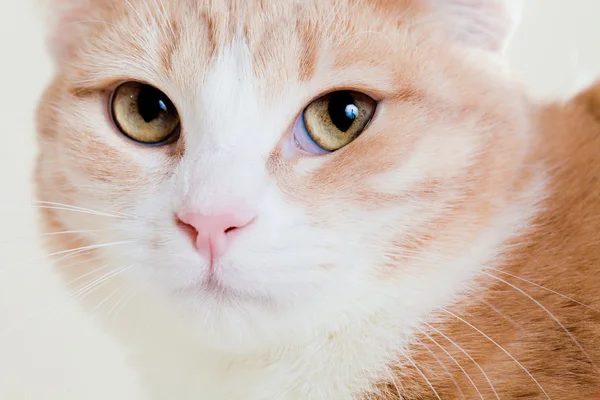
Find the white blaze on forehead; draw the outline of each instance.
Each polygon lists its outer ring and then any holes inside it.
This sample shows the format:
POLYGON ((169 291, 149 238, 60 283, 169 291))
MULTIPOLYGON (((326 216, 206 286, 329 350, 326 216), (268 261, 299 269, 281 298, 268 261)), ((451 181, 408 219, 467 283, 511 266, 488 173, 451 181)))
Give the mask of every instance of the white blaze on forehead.
POLYGON ((266 98, 265 93, 270 89, 254 72, 251 55, 245 41, 239 37, 222 49, 207 75, 197 89, 194 103, 184 113, 183 119, 186 150, 179 176, 185 183, 184 195, 189 194, 201 202, 213 201, 217 198, 227 201, 229 197, 246 199, 252 203, 257 201, 263 188, 267 186, 266 164, 269 156, 289 126, 297 107, 293 95, 293 88, 284 88, 275 100, 266 98))
POLYGON ((261 133, 262 127, 260 123, 265 115, 265 101, 260 99, 258 88, 260 84, 253 72, 251 56, 245 42, 241 39, 237 39, 221 50, 218 56, 198 88, 194 107, 191 114, 198 132, 189 132, 186 138, 186 145, 190 151, 201 150, 197 148, 208 146, 211 151, 251 147, 249 151, 268 152, 272 144, 272 139, 261 133))

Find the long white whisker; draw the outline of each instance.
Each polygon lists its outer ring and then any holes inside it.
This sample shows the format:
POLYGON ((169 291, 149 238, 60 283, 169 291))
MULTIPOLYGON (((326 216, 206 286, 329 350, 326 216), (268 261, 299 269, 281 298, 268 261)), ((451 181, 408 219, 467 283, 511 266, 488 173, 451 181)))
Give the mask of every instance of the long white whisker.
POLYGON ((53 210, 57 210, 75 212, 92 215, 99 216, 108 217, 118 219, 122 219, 126 217, 123 215, 112 214, 93 210, 89 210, 70 206, 65 206, 38 204, 40 205, 32 205, 33 208, 53 210))
POLYGON ((53 210, 76 212, 84 214, 114 218, 123 218, 123 217, 100 212, 91 212, 74 208, 66 207, 50 206, 38 205, 34 205, 33 208, 53 210))
POLYGON ((132 267, 131 265, 129 266, 120 268, 112 271, 99 278, 96 279, 91 282, 86 284, 79 288, 71 294, 71 298, 77 298, 83 293, 87 293, 89 289, 97 287, 112 278, 121 274, 132 267))
POLYGON ((600 372, 600 369, 588 353, 577 340, 574 336, 564 325, 557 317, 538 301, 530 295, 521 289, 507 281, 492 274, 487 273, 482 270, 482 273, 503 283, 509 286, 514 289, 528 298, 532 301, 550 316, 562 329, 570 338, 573 342, 588 359, 593 366, 600 372))
POLYGON ((573 302, 595 312, 600 313, 600 310, 590 306, 570 297, 541 285, 523 278, 518 276, 501 270, 493 267, 485 266, 485 268, 493 270, 502 274, 507 275, 524 282, 559 296, 565 299, 573 302))
MULTIPOLYGON (((33 319, 72 301, 74 295, 72 294, 68 300, 56 302, 41 310, 32 314, 25 318, 5 328, 0 334, 0 338, 5 336, 15 329, 33 319)), ((109 275, 109 279, 128 269, 129 267, 118 269, 116 274, 110 273, 97 279, 93 282, 80 289, 77 294, 81 295, 77 298, 81 300, 89 295, 99 288, 104 283, 108 280, 104 278, 109 275)))
POLYGON ((108 301, 117 293, 121 290, 121 288, 117 288, 112 292, 103 300, 89 311, 92 313, 93 313, 104 304, 108 301))
POLYGON ((99 213, 108 214, 114 217, 124 217, 136 219, 138 218, 137 216, 125 213, 108 208, 109 209, 102 208, 98 210, 64 203, 53 202, 49 201, 38 200, 33 203, 35 204, 62 207, 70 208, 85 211, 92 213, 99 213))
POLYGON ((470 355, 470 354, 459 345, 443 333, 434 327, 429 324, 426 325, 436 333, 437 333, 448 341, 457 348, 474 363, 484 376, 498 400, 501 400, 495 388, 487 374, 480 365, 480 364, 475 361, 470 355))
POLYGON ((136 290, 132 289, 130 289, 118 300, 108 312, 107 315, 109 316, 114 312, 116 313, 113 317, 113 321, 114 321, 121 310, 126 304, 137 292, 136 290))
POLYGON ((72 249, 64 250, 56 252, 36 258, 32 260, 27 261, 21 264, 14 265, 6 268, 0 269, 0 273, 5 272, 38 261, 43 261, 55 256, 66 255, 72 256, 72 255, 86 251, 99 249, 106 248, 112 246, 128 244, 136 243, 138 241, 117 241, 119 242, 101 243, 103 244, 90 245, 72 249))
POLYGON ((103 266, 96 268, 95 269, 72 280, 67 283, 67 286, 71 285, 84 279, 89 276, 94 274, 100 271, 107 269, 110 266, 108 265, 103 265, 103 266))
POLYGON ((479 301, 486 306, 491 309, 516 328, 520 330, 522 330, 523 329, 521 325, 508 316, 496 307, 484 299, 477 296, 473 296, 479 301))
POLYGON ((436 361, 442 368, 450 378, 454 384, 458 391, 461 397, 461 398, 465 399, 464 393, 458 384, 458 383, 451 372, 450 371, 438 356, 424 343, 420 341, 419 342, 419 343, 436 361))
POLYGON ((404 355, 407 360, 411 363, 416 370, 422 377, 431 389, 437 398, 439 400, 441 400, 441 398, 436 390, 429 380, 425 375, 418 367, 414 361, 408 356, 404 355))
POLYGON ((385 369, 389 377, 391 382, 396 390, 398 394, 398 399, 402 399, 402 395, 400 390, 396 383, 395 379, 394 379, 393 375, 390 370, 389 367, 386 367, 385 369))
POLYGON ((534 382, 547 398, 551 400, 550 396, 548 394, 534 376, 525 368, 521 362, 520 362, 511 354, 499 344, 486 334, 470 323, 464 319, 448 310, 442 307, 441 306, 441 310, 452 316, 462 322, 476 331, 487 339, 497 347, 517 364, 534 382))
POLYGON ((57 236, 75 234, 99 233, 104 230, 71 230, 69 231, 63 231, 40 233, 36 233, 31 235, 25 236, 13 237, 9 239, 0 241, 0 245, 8 244, 12 244, 17 241, 20 240, 33 239, 57 236))
POLYGON ((426 332, 419 328, 417 328, 417 329, 444 352, 459 368, 463 373, 475 389, 478 394, 482 400, 484 399, 478 388, 470 376, 457 360, 442 346, 426 332))

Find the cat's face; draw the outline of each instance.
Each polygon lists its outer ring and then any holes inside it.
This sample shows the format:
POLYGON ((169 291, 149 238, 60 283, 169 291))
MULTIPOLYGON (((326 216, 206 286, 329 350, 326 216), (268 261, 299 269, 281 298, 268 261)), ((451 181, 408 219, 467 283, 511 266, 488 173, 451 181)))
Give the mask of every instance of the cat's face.
POLYGON ((462 21, 446 30, 438 17, 417 1, 342 0, 214 1, 120 1, 89 3, 72 0, 63 16, 67 22, 55 34, 59 74, 40 105, 41 158, 38 176, 41 199, 96 210, 97 215, 55 209, 56 217, 67 230, 95 232, 81 233, 88 244, 99 247, 102 263, 116 269, 126 266, 132 279, 158 286, 177 304, 185 304, 205 330, 225 339, 244 340, 339 328, 377 312, 394 313, 408 327, 468 286, 478 263, 500 238, 484 236, 503 200, 512 175, 511 158, 520 158, 527 144, 518 91, 504 81, 495 61, 504 34, 460 28, 471 16, 453 15, 462 21), (456 33, 455 40, 444 40, 440 32, 456 33))

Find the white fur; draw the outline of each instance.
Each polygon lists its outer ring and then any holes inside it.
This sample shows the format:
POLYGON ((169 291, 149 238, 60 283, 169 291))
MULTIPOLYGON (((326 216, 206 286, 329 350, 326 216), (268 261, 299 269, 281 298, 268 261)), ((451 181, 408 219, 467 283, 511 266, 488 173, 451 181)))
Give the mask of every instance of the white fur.
MULTIPOLYGON (((180 111, 185 122, 186 154, 173 177, 148 190, 151 195, 140 196, 134 211, 139 220, 118 222, 119 240, 136 239, 136 244, 119 249, 109 249, 105 255, 116 264, 132 264, 138 277, 148 281, 152 291, 167 293, 167 301, 159 300, 149 314, 139 314, 139 308, 153 303, 150 297, 122 312, 132 324, 127 335, 135 352, 145 359, 146 366, 157 363, 163 368, 182 368, 181 384, 185 387, 177 399, 350 399, 352 395, 369 388, 369 382, 386 377, 386 364, 399 358, 418 326, 440 307, 450 304, 469 287, 484 263, 492 263, 506 240, 520 233, 536 208, 531 206, 543 193, 543 177, 524 198, 507 207, 473 246, 452 259, 443 253, 425 253, 402 266, 403 276, 384 282, 373 276, 373 266, 381 265, 389 255, 380 246, 420 221, 408 217, 422 211, 423 205, 408 203, 374 215, 357 209, 341 215, 325 226, 316 227, 305 204, 290 202, 265 169, 266 160, 289 123, 288 119, 301 105, 297 99, 310 89, 298 86, 269 103, 261 101, 260 84, 252 74, 249 53, 241 39, 222 51, 211 73, 199 84, 191 101, 180 111), (207 262, 196 253, 184 234, 178 231, 172 218, 184 201, 205 206, 232 198, 242 198, 256 208, 259 216, 255 224, 240 235, 217 267, 224 283, 243 296, 229 305, 198 291, 197 284, 204 276, 207 262), (145 325, 149 335, 141 341, 130 332, 145 325), (403 225, 387 226, 393 215, 406 215, 403 225), (169 305, 174 300, 181 308, 182 316, 173 316, 169 305), (182 334, 180 328, 189 324, 191 334, 182 334), (158 248, 148 245, 153 240, 159 240, 158 248)), ((407 175, 399 180, 404 183, 418 180, 418 170, 428 167, 423 161, 436 148, 425 140, 407 165, 407 175)), ((477 152, 477 143, 462 143, 463 152, 452 152, 459 166, 477 152)), ((141 163, 151 165, 158 161, 149 151, 141 163)), ((388 185, 393 177, 379 177, 372 183, 388 185)), ((157 394, 165 384, 159 376, 154 376, 157 394)), ((297 171, 307 170, 300 164, 297 171)))
MULTIPOLYGON (((522 232, 536 211, 535 203, 544 195, 544 178, 541 174, 523 198, 514 199, 469 248, 423 252, 408 256, 401 273, 384 280, 377 276, 377 268, 389 261, 395 248, 387 245, 423 222, 435 217, 438 211, 421 202, 407 202, 376 213, 345 204, 312 205, 283 192, 264 166, 294 117, 315 91, 345 81, 360 81, 360 70, 337 72, 340 77, 325 75, 326 68, 318 68, 312 83, 290 85, 267 101, 264 84, 254 75, 248 47, 241 38, 221 50, 207 76, 191 78, 186 86, 172 82, 163 75, 137 77, 155 83, 176 102, 183 122, 186 152, 173 174, 134 194, 128 211, 137 218, 113 221, 107 240, 136 240, 132 244, 105 249, 105 257, 116 266, 131 265, 141 293, 123 312, 121 332, 145 368, 154 398, 167 399, 348 399, 369 388, 370 383, 387 377, 387 364, 401 359, 417 327, 434 317, 439 307, 450 305, 469 288, 485 264, 494 264, 506 241, 522 232), (215 267, 224 285, 239 295, 224 300, 202 291, 198 284, 206 274, 207 262, 174 223, 174 216, 182 206, 208 208, 231 200, 242 201, 257 211, 257 220, 234 237, 231 247, 215 267), (159 371, 166 368, 178 369, 177 382, 166 383, 159 371), (181 388, 175 397, 168 387, 181 388)), ((418 144, 397 175, 374 176, 369 182, 377 191, 395 193, 443 166, 459 171, 478 153, 480 143, 474 137, 438 128, 418 144)), ((91 100, 81 118, 100 137, 120 151, 127 152, 137 164, 159 174, 162 168, 171 168, 166 157, 138 148, 125 148, 103 118, 101 101, 91 100)), ((152 66, 135 67, 109 59, 103 73, 119 75, 153 74, 152 66)), ((306 176, 325 162, 317 157, 299 162, 292 173, 306 176)), ((69 230, 96 226, 90 220, 71 220, 69 230)), ((79 171, 73 171, 72 181, 86 184, 79 171)), ((470 21, 470 13, 455 14, 470 21)), ((489 43, 478 36, 473 43, 489 43)), ((386 75, 373 78, 385 83, 386 75)))

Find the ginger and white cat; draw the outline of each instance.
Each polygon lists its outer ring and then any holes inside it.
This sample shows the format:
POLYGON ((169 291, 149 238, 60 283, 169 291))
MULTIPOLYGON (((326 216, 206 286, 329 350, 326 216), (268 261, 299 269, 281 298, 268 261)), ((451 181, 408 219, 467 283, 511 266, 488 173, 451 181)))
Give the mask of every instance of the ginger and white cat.
POLYGON ((503 53, 518 16, 505 0, 48 0, 53 18, 50 40, 58 71, 41 102, 39 112, 40 157, 36 177, 44 230, 64 233, 51 236, 48 247, 59 256, 55 265, 91 309, 114 294, 114 286, 131 288, 128 298, 110 299, 119 312, 118 325, 110 315, 104 322, 130 347, 152 399, 182 399, 592 399, 600 394, 600 123, 593 113, 600 96, 591 91, 566 105, 541 105, 531 101, 508 71, 503 53), (182 371, 166 378, 165 369, 182 371))

